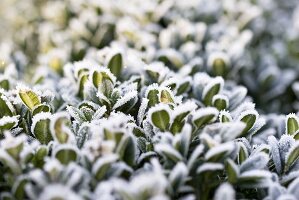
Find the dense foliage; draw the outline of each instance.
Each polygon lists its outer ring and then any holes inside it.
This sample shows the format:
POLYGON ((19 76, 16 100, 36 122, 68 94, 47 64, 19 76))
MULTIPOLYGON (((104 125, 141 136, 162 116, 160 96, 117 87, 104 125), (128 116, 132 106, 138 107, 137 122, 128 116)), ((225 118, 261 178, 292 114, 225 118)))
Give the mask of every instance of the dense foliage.
POLYGON ((0 4, 1 27, 0 63, 0 199, 6 200, 37 199, 44 200, 67 199, 71 200, 96 199, 122 200, 213 199, 217 200, 236 199, 264 199, 268 200, 299 199, 299 119, 296 113, 299 107, 299 48, 299 3, 295 0, 222 0, 162 0, 100 0, 80 0, 52 1, 38 0, 16 1, 2 0, 0 4))

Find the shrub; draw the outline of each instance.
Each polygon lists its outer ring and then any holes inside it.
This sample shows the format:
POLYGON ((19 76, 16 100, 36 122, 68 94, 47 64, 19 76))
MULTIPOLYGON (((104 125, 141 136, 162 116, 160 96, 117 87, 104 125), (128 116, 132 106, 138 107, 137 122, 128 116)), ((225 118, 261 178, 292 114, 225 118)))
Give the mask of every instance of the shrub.
POLYGON ((5 21, 6 33, 0 33, 6 40, 0 47, 0 199, 41 199, 45 200, 64 199, 121 199, 125 200, 140 199, 216 199, 296 199, 299 191, 299 117, 294 111, 298 108, 298 70, 294 67, 298 62, 298 51, 294 44, 299 38, 297 23, 290 25, 292 15, 297 16, 296 1, 284 2, 277 0, 267 4, 260 1, 222 1, 210 0, 186 2, 176 1, 67 1, 13 2, 12 14, 25 5, 24 19, 18 21, 15 16, 5 21), (278 25, 291 33, 286 34, 272 23, 280 17, 284 17, 278 25))

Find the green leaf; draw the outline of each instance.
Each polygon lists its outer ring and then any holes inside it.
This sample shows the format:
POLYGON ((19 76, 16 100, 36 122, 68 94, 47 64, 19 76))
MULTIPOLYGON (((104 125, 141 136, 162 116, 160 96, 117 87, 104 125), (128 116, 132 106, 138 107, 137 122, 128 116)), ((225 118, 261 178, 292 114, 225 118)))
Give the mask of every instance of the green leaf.
POLYGON ((172 117, 173 121, 171 125, 170 129, 172 133, 177 133, 181 131, 185 123, 185 120, 188 115, 197 108, 196 104, 191 101, 192 102, 188 102, 188 101, 174 108, 174 110, 172 114, 172 117))
POLYGON ((46 145, 43 145, 39 146, 34 156, 33 162, 36 168, 37 167, 43 167, 43 166, 45 162, 45 158, 48 154, 49 151, 47 146, 46 145))
POLYGON ((106 97, 110 97, 112 93, 114 86, 114 84, 113 77, 109 77, 112 76, 114 76, 109 72, 110 73, 103 71, 94 71, 92 74, 92 81, 95 87, 99 89, 106 97))
POLYGON ((22 102, 31 110, 33 110, 34 107, 42 103, 41 102, 41 101, 39 96, 31 90, 26 88, 24 89, 20 89, 18 93, 20 98, 21 98, 22 102))
POLYGON ((0 88, 3 88, 5 90, 9 90, 10 83, 8 79, 2 79, 0 82, 0 88))
POLYGON ((213 97, 221 91, 224 84, 224 80, 220 77, 215 77, 217 78, 212 79, 204 88, 202 96, 203 103, 207 106, 208 106, 212 105, 212 101, 213 97))
POLYGON ((61 145, 56 150, 54 154, 57 159, 63 164, 66 165, 71 162, 75 162, 78 158, 78 154, 76 150, 73 147, 61 145))
POLYGON ((6 149, 6 150, 9 154, 9 155, 15 159, 16 160, 18 160, 20 157, 20 153, 22 152, 24 144, 22 143, 18 143, 20 144, 16 144, 16 145, 6 149))
POLYGON ((145 71, 150 78, 155 82, 158 82, 160 74, 158 72, 150 70, 151 69, 146 69, 145 71))
POLYGON ((155 107, 150 109, 149 112, 150 121, 152 124, 153 125, 158 128, 162 131, 166 131, 169 126, 170 120, 170 115, 169 108, 166 106, 157 106, 155 107))
POLYGON ((22 176, 18 177, 16 181, 15 180, 14 184, 12 188, 13 188, 13 193, 16 198, 16 199, 21 200, 21 199, 25 199, 26 195, 25 188, 25 186, 28 181, 26 176, 22 176))
POLYGON ((180 95, 186 92, 190 89, 190 82, 188 81, 184 83, 183 83, 180 85, 179 86, 177 89, 176 95, 180 95))
POLYGON ((286 123, 286 133, 290 135, 292 135, 299 131, 299 121, 298 117, 294 114, 293 113, 288 115, 287 114, 286 123))
POLYGON ((238 161, 239 164, 242 164, 248 157, 248 151, 244 144, 242 143, 238 143, 239 145, 238 161))
POLYGON ((82 123, 88 121, 85 116, 82 112, 82 111, 77 108, 73 106, 67 106, 67 110, 70 115, 77 121, 80 123, 82 123))
POLYGON ((242 136, 246 136, 247 135, 249 130, 254 126, 257 120, 259 113, 258 115, 257 111, 253 110, 247 110, 249 111, 245 111, 241 113, 238 119, 246 124, 246 125, 240 137, 242 136))
POLYGON ((225 159, 235 148, 235 147, 234 143, 230 142, 226 142, 228 143, 224 143, 218 146, 216 146, 210 149, 205 155, 205 159, 209 162, 217 162, 225 159))
POLYGON ((166 90, 162 90, 160 93, 160 102, 167 103, 174 103, 173 97, 172 96, 170 92, 171 91, 166 90))
POLYGON ((232 120, 232 118, 229 112, 223 110, 223 111, 220 112, 219 117, 219 121, 222 123, 231 122, 232 120))
POLYGON ((227 73, 230 66, 230 62, 229 58, 227 54, 223 52, 213 52, 213 53, 209 55, 208 62, 208 66, 213 75, 225 77, 227 73))
POLYGON ((271 179, 272 175, 269 171, 263 170, 251 170, 243 173, 239 176, 237 184, 238 186, 246 188, 264 188, 268 187, 270 183, 272 183, 271 179))
POLYGON ((135 151, 136 151, 135 147, 136 145, 132 137, 130 136, 123 136, 116 150, 121 160, 125 161, 128 165, 133 166, 135 162, 135 151))
POLYGON ((212 104, 215 107, 220 111, 220 110, 224 110, 228 108, 228 98, 226 96, 222 95, 216 95, 213 97, 212 104))
POLYGON ((233 160, 229 159, 227 159, 226 164, 226 173, 227 171, 228 181, 231 183, 236 183, 239 175, 239 171, 238 167, 234 162, 233 160))
POLYGON ((206 108, 201 108, 194 113, 193 116, 192 121, 194 125, 198 128, 200 128, 204 125, 212 122, 216 120, 217 119, 218 111, 218 110, 212 107, 208 107, 206 108))
POLYGON ((49 113, 37 113, 33 118, 33 122, 31 128, 32 133, 41 144, 48 144, 52 139, 52 137, 50 129, 50 122, 51 114, 49 113))
POLYGON ((84 72, 86 73, 81 74, 79 78, 78 94, 81 98, 84 97, 84 86, 88 80, 88 72, 84 72))
POLYGON ((97 160, 93 166, 92 168, 92 172, 95 176, 95 178, 99 181, 103 179, 107 173, 109 169, 110 169, 112 164, 116 162, 118 159, 119 158, 115 155, 108 155, 103 157, 102 157, 98 159, 97 160))
POLYGON ((285 173, 286 172, 295 164, 299 157, 299 142, 297 141, 292 147, 289 151, 286 157, 285 169, 285 173))
POLYGON ((174 162, 182 161, 183 159, 182 155, 176 150, 171 146, 166 144, 158 144, 156 145, 155 146, 155 151, 159 153, 161 155, 170 160, 174 162))
POLYGON ((223 59, 219 58, 218 58, 214 60, 212 68, 213 70, 213 74, 217 76, 224 76, 226 74, 228 66, 227 66, 225 61, 223 59))
POLYGON ((0 130, 2 131, 6 130, 10 130, 11 129, 17 125, 19 120, 18 119, 19 116, 15 116, 9 117, 10 116, 5 116, 1 118, 0 121, 0 130))
POLYGON ((15 114, 15 110, 13 106, 3 94, 1 94, 0 99, 0 118, 4 117, 5 116, 13 116, 15 114))
POLYGON ((39 113, 44 112, 50 112, 51 110, 50 106, 45 104, 41 104, 35 107, 34 108, 32 112, 32 114, 33 116, 39 113))
POLYGON ((122 68, 123 66, 123 62, 121 53, 118 53, 114 55, 110 60, 108 64, 108 67, 113 74, 118 77, 122 76, 121 75, 122 68))
POLYGON ((152 89, 148 91, 147 95, 148 101, 149 99, 148 106, 151 107, 159 103, 159 99, 158 94, 159 96, 159 90, 157 89, 152 89))
POLYGON ((51 122, 51 132, 54 138, 60 143, 66 143, 71 140, 70 139, 70 138, 73 134, 70 127, 71 126, 71 122, 67 113, 63 112, 64 113, 57 113, 53 115, 51 122))

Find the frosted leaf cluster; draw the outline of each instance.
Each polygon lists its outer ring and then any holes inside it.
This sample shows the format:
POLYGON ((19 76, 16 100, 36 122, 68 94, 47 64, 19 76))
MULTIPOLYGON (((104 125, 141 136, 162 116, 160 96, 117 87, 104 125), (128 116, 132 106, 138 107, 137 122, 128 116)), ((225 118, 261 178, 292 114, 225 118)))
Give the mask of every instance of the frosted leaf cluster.
POLYGON ((299 3, 295 0, 222 0, 163 0, 116 0, 16 1, 2 0, 0 4, 0 46, 0 200, 21 200, 25 199, 42 200, 64 199, 69 200, 97 199, 118 200, 168 200, 172 199, 187 200, 263 199, 268 200, 299 199, 299 112, 299 84, 298 57, 299 31, 298 27, 299 3))

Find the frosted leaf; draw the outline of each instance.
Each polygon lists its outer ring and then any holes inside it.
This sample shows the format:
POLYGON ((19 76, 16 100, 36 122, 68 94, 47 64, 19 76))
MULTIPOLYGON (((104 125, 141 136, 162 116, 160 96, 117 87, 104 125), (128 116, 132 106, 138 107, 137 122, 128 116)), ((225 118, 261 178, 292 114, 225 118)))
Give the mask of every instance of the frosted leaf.
POLYGON ((229 142, 216 146, 209 150, 205 155, 205 160, 210 161, 216 161, 220 159, 223 159, 231 153, 235 148, 235 147, 234 143, 230 142, 229 142))
POLYGON ((284 194, 280 196, 277 200, 297 200, 297 197, 294 195, 288 194, 284 194))
POLYGON ((171 87, 173 89, 177 87, 178 81, 178 77, 171 77, 165 80, 161 83, 161 87, 166 88, 171 87))
POLYGON ((286 116, 285 125, 286 128, 285 133, 291 135, 297 133, 299 130, 299 118, 295 115, 297 114, 291 113, 286 116))
POLYGON ((241 121, 245 123, 246 125, 246 126, 243 131, 242 134, 242 136, 248 136, 250 132, 247 131, 253 130, 252 129, 255 125, 258 119, 259 115, 257 111, 255 110, 247 110, 240 113, 240 114, 237 120, 237 121, 241 121))
POLYGON ((4 132, 4 134, 5 138, 1 140, 0 141, 0 148, 6 150, 18 147, 20 145, 26 142, 27 137, 24 134, 14 137, 13 136, 10 132, 4 132))
POLYGON ((18 95, 22 102, 31 110, 37 105, 39 105, 41 103, 41 99, 40 96, 37 95, 36 92, 29 88, 29 87, 19 84, 17 87, 18 95))
POLYGON ((271 200, 275 200, 277 199, 282 195, 286 193, 286 189, 283 187, 278 183, 272 183, 271 185, 270 183, 269 189, 268 196, 270 199, 271 200))
POLYGON ((221 109, 218 110, 223 110, 227 108, 229 105, 229 100, 227 96, 221 94, 217 94, 213 96, 212 101, 212 105, 216 106, 218 105, 217 102, 222 101, 222 103, 226 104, 225 105, 225 107, 221 109))
POLYGON ((187 101, 183 103, 174 108, 174 109, 171 115, 171 122, 173 122, 176 117, 184 113, 186 113, 194 111, 197 107, 197 105, 192 101, 187 101))
POLYGON ((161 130, 164 131, 168 128, 170 121, 170 117, 171 111, 168 105, 164 104, 160 103, 162 104, 159 104, 154 107, 150 108, 147 115, 150 123, 161 130))
POLYGON ((196 161, 202 154, 204 150, 204 146, 202 145, 198 145, 192 153, 189 159, 188 158, 188 162, 187 165, 189 170, 190 170, 195 166, 193 166, 196 161))
POLYGON ((262 128, 266 125, 266 121, 264 117, 260 118, 262 117, 259 117, 256 122, 254 126, 250 131, 250 135, 254 135, 255 134, 262 128))
POLYGON ((174 192, 178 189, 183 185, 188 174, 188 170, 185 164, 181 162, 180 162, 176 164, 176 165, 172 170, 169 176, 169 180, 171 185, 172 185, 172 189, 174 189, 174 192))
POLYGON ((110 103, 110 102, 108 98, 100 91, 99 90, 96 94, 96 96, 101 100, 99 101, 103 100, 103 101, 108 103, 109 105, 110 103))
POLYGON ((66 185, 67 185, 72 188, 76 188, 79 184, 80 189, 88 186, 88 185, 90 181, 91 177, 88 171, 80 166, 74 163, 70 163, 70 165, 68 165, 64 172, 65 172, 64 177, 63 179, 66 180, 66 185))
POLYGON ((142 98, 142 101, 138 111, 137 120, 138 125, 140 126, 144 118, 145 114, 148 104, 149 100, 146 98, 142 98))
POLYGON ((255 104, 251 102, 245 102, 243 103, 236 108, 238 109, 236 109, 231 113, 233 118, 235 119, 239 118, 240 114, 245 111, 250 110, 254 110, 255 108, 255 104))
POLYGON ((202 94, 202 98, 203 102, 207 105, 210 105, 212 102, 213 96, 219 93, 221 93, 222 90, 224 85, 224 81, 222 77, 217 77, 215 78, 210 80, 206 86, 204 88, 202 94))
POLYGON ((66 112, 61 112, 53 114, 51 119, 50 128, 53 138, 54 138, 59 141, 62 142, 62 140, 66 139, 67 140, 63 142, 69 142, 71 143, 75 141, 75 139, 74 135, 69 126, 70 124, 70 117, 68 113, 66 112), (58 138, 58 137, 62 137, 62 138, 58 138), (63 137, 65 139, 62 139, 63 137))
POLYGON ((95 62, 91 60, 86 60, 86 59, 84 60, 75 62, 73 65, 74 65, 74 73, 76 78, 78 79, 80 75, 80 72, 81 74, 83 70, 84 71, 96 69, 100 68, 100 66, 95 62))
POLYGON ((58 184, 53 184, 49 185, 43 189, 42 193, 39 195, 38 199, 49 200, 57 199, 68 200, 83 200, 83 198, 78 195, 67 186, 60 184, 56 183, 58 184))
POLYGON ((270 146, 266 144, 260 144, 256 146, 255 144, 253 147, 253 149, 251 154, 254 155, 252 154, 257 154, 263 152, 265 152, 268 156, 270 151, 270 146))
POLYGON ((176 50, 171 48, 166 48, 168 49, 161 49, 157 51, 157 57, 160 61, 161 58, 165 58, 169 61, 170 61, 173 66, 177 69, 178 69, 182 66, 184 62, 184 58, 182 54, 176 50))
POLYGON ((229 184, 228 183, 224 183, 222 184, 217 188, 214 198, 214 200, 228 200, 228 199, 232 200, 236 199, 235 195, 235 191, 233 187, 229 184))
MULTIPOLYGON (((91 138, 91 134, 90 127, 89 123, 85 122, 83 122, 76 134, 77 147, 82 148, 88 139, 89 140, 91 138)), ((72 133, 69 135, 71 136, 69 140, 69 141, 73 142, 74 141, 73 137, 74 138, 72 133)))
POLYGON ((154 62, 146 66, 145 67, 145 71, 147 71, 148 75, 152 78, 157 79, 154 81, 158 82, 161 82, 163 80, 168 76, 170 72, 169 68, 165 67, 165 65, 163 63, 159 62, 154 62))
POLYGON ((147 98, 148 98, 149 92, 153 90, 155 90, 159 91, 160 89, 158 84, 156 83, 152 83, 154 84, 149 85, 146 90, 145 93, 144 97, 145 96, 147 98))
POLYGON ((138 95, 137 91, 133 91, 126 93, 124 96, 117 100, 117 101, 114 105, 112 109, 116 109, 122 106, 128 102, 133 99, 136 99, 137 101, 138 95))
POLYGON ((34 134, 35 138, 43 144, 47 144, 53 139, 52 136, 50 129, 50 122, 52 115, 51 113, 46 112, 42 112, 35 115, 34 116, 32 120, 31 131, 34 134))
POLYGON ((248 188, 264 187, 268 187, 271 182, 272 182, 271 178, 272 176, 270 172, 269 171, 261 170, 249 170, 251 171, 247 171, 241 174, 238 180, 241 187, 242 186, 248 188))
POLYGON ((57 146, 56 145, 52 153, 52 157, 55 158, 56 158, 63 164, 67 164, 74 161, 75 162, 79 159, 80 155, 81 152, 79 151, 77 147, 71 144, 61 144, 57 146))
POLYGON ((289 192, 287 193, 290 193, 297 197, 299 196, 299 178, 297 178, 293 181, 292 181, 288 187, 287 191, 289 192))
POLYGON ((228 55, 223 52, 214 52, 210 54, 208 58, 207 64, 210 69, 213 67, 215 60, 220 59, 222 59, 227 67, 231 66, 230 65, 230 61, 228 55))
POLYGON ((12 172, 16 174, 20 174, 21 173, 21 169, 19 165, 16 160, 11 157, 8 153, 1 148, 0 149, 0 161, 10 168, 11 171, 12 169, 12 172))
POLYGON ((237 87, 232 93, 229 98, 230 105, 230 109, 234 109, 240 105, 242 101, 244 101, 245 98, 247 94, 247 89, 244 87, 240 87, 242 86, 238 87, 237 87))
POLYGON ((269 158, 267 154, 262 152, 261 153, 253 155, 248 158, 242 163, 240 167, 240 171, 241 173, 245 171, 260 169, 262 169, 266 167, 269 160, 269 158))
POLYGON ((233 140, 240 136, 245 127, 245 123, 241 122, 229 122, 221 124, 220 129, 219 131, 223 141, 226 142, 233 140))
POLYGON ((220 171, 224 169, 224 165, 220 163, 210 163, 208 162, 203 164, 197 169, 196 173, 199 174, 203 173, 216 171, 220 171))
POLYGON ((286 159, 286 156, 292 146, 294 145, 295 141, 292 136, 290 136, 285 134, 283 135, 282 135, 278 143, 279 147, 280 156, 282 163, 285 163, 286 159))
POLYGON ((119 156, 111 154, 113 155, 108 155, 98 159, 97 160, 93 166, 92 168, 92 172, 95 176, 97 180, 101 180, 105 175, 110 167, 112 163, 116 162, 118 159, 118 157, 119 156))
POLYGON ((242 164, 240 163, 242 163, 248 158, 250 150, 250 148, 249 150, 250 146, 249 147, 248 149, 247 143, 239 142, 237 143, 239 147, 238 158, 238 163, 242 164))
POLYGON ((1 99, 0 104, 5 104, 0 106, 2 106, 2 110, 1 117, 9 115, 10 116, 15 114, 15 110, 12 104, 4 94, 0 92, 0 97, 1 99), (5 109, 6 108, 8 109, 5 109))
POLYGON ((44 166, 44 170, 48 173, 50 174, 54 172, 56 173, 57 177, 53 177, 52 175, 52 178, 57 178, 59 175, 59 171, 60 173, 63 169, 63 165, 56 159, 47 159, 44 166))
POLYGON ((106 112, 107 111, 106 106, 104 106, 100 107, 99 109, 97 109, 92 118, 92 120, 99 120, 106 112))
POLYGON ((231 122, 232 120, 232 118, 229 112, 225 110, 221 110, 219 114, 219 121, 223 123, 226 122, 231 122))
POLYGON ((67 106, 66 110, 67 110, 70 115, 74 118, 76 118, 74 119, 80 123, 84 123, 82 122, 87 121, 86 117, 84 115, 79 109, 72 106, 67 106))
POLYGON ((193 81, 194 79, 194 86, 197 85, 203 85, 201 86, 208 84, 210 82, 211 78, 207 73, 196 73, 194 76, 193 81))
POLYGON ((192 118, 193 124, 194 124, 198 127, 200 127, 205 124, 208 123, 212 122, 216 120, 219 112, 216 108, 212 107, 207 107, 205 108, 201 108, 197 110, 192 113, 192 118))
POLYGON ((169 87, 160 87, 159 90, 159 101, 163 103, 173 103, 175 99, 174 95, 173 94, 173 93, 169 87))
POLYGON ((285 168, 284 170, 286 171, 294 165, 298 161, 299 157, 299 141, 295 142, 297 143, 294 143, 286 155, 286 159, 285 168))
POLYGON ((166 158, 167 158, 175 162, 180 161, 184 160, 183 159, 182 155, 172 147, 170 145, 164 144, 158 144, 156 145, 155 146, 155 151, 158 152, 158 153, 166 158))
POLYGON ((133 188, 136 193, 142 194, 146 193, 150 195, 151 196, 160 195, 158 194, 163 194, 167 186, 167 181, 165 177, 161 174, 157 172, 148 172, 150 173, 146 173, 140 174, 140 175, 133 178, 129 186, 133 188))
MULTIPOLYGON (((199 138, 202 142, 204 144, 209 148, 212 148, 216 146, 220 145, 221 139, 222 138, 216 135, 213 139, 212 134, 211 136, 208 132, 204 132, 200 134, 199 138)), ((207 130, 209 126, 208 126, 203 130, 207 131, 205 130, 207 127, 207 130)))
POLYGON ((183 127, 181 134, 180 133, 181 142, 180 147, 181 145, 181 150, 182 154, 186 157, 188 155, 189 147, 191 141, 192 129, 191 125, 187 124, 183 127))
POLYGON ((15 116, 11 116, 13 117, 7 116, 5 116, 0 119, 0 129, 4 130, 8 130, 14 127, 18 124, 19 119, 19 115, 15 116))
POLYGON ((40 187, 45 187, 48 183, 47 184, 47 179, 45 175, 45 173, 43 173, 43 171, 39 169, 35 169, 35 170, 30 171, 28 175, 28 178, 32 181, 37 185, 40 187))

